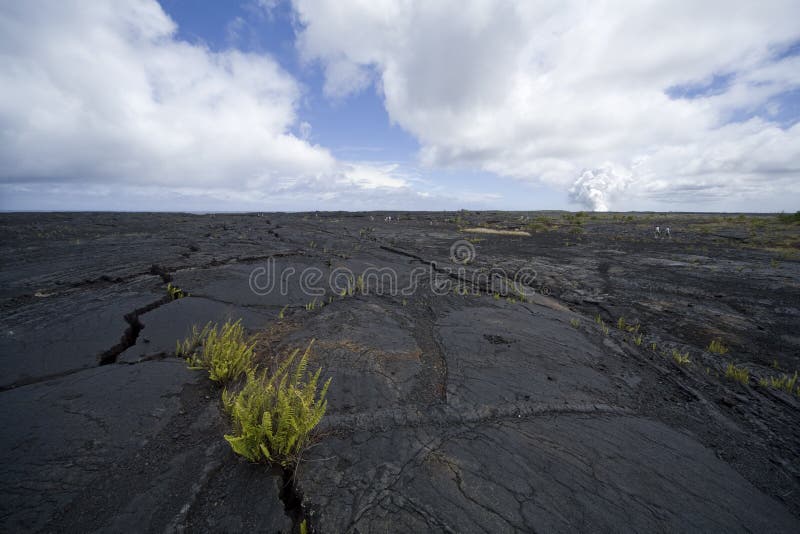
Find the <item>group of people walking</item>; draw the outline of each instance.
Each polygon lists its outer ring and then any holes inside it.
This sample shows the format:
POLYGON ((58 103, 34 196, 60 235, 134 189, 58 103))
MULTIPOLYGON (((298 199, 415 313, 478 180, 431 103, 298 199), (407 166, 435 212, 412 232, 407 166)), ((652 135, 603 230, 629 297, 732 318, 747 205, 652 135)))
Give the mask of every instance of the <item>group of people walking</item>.
MULTIPOLYGON (((655 237, 658 238, 662 237, 662 234, 660 226, 656 226, 655 229, 655 237)), ((668 238, 671 237, 670 228, 671 227, 665 227, 663 236, 668 238)))

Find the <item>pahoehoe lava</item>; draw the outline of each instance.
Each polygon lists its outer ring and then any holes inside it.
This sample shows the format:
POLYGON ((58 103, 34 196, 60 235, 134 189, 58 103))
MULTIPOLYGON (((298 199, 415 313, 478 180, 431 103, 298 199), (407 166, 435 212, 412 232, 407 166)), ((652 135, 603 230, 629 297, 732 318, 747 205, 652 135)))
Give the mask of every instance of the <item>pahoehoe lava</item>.
POLYGON ((656 532, 660 531, 793 532, 800 531, 800 392, 771 387, 770 378, 794 375, 800 358, 799 226, 783 224, 773 216, 468 212, 444 213, 388 213, 211 214, 2 214, 0 286, 0 470, 0 531, 226 532, 231 531, 299 532, 302 520, 313 532, 656 532), (332 378, 328 409, 313 443, 293 472, 248 463, 234 455, 222 437, 230 428, 219 402, 220 389, 175 356, 175 344, 193 325, 239 317, 266 359, 316 341, 309 366, 332 378), (369 291, 344 296, 328 288, 322 296, 309 292, 299 273, 318 270, 322 288, 336 269, 358 274, 372 268, 397 275, 393 291, 363 282, 369 291), (251 288, 253 269, 268 267, 287 280, 267 293, 251 288), (469 242, 475 254, 463 261, 450 255, 452 243, 469 242), (536 273, 522 288, 508 284, 520 272, 536 273), (655 239, 652 227, 670 225, 673 237, 655 239), (170 299, 167 282, 190 295, 170 299), (731 379, 730 367, 748 372, 745 381, 731 379), (727 351, 707 350, 718 339, 727 351))

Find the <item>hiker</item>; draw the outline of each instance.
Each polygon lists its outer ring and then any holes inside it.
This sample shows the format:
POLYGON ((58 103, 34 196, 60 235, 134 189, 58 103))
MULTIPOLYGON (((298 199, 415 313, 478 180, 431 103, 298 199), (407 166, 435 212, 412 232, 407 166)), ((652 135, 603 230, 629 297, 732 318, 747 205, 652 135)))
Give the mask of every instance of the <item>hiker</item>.
POLYGON ((655 228, 655 237, 658 238, 661 236, 660 228, 661 227, 657 226, 655 228))
POLYGON ((671 238, 670 228, 668 227, 666 227, 665 230, 665 236, 669 238, 671 238))

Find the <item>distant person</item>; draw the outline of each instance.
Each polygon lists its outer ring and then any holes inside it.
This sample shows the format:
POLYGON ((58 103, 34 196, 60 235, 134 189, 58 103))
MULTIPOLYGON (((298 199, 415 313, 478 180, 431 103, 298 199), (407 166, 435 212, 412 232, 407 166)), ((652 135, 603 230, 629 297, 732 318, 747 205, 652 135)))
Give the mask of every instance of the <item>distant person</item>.
POLYGON ((667 227, 665 229, 665 236, 669 238, 671 237, 670 229, 671 228, 667 227))
POLYGON ((661 227, 657 226, 655 228, 655 237, 658 238, 661 236, 660 228, 661 227))

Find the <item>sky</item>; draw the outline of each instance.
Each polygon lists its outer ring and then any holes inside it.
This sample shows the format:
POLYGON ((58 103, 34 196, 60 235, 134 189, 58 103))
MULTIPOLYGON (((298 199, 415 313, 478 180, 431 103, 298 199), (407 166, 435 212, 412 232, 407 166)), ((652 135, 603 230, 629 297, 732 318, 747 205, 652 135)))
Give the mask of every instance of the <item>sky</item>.
POLYGON ((800 207, 800 5, 796 0, 497 1, 445 0, 116 0, 108 3, 77 0, 0 0, 0 210, 271 211, 354 210, 555 209, 611 211, 797 211, 800 207))

